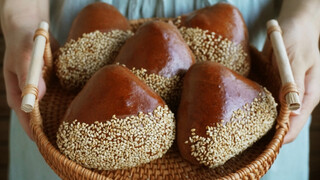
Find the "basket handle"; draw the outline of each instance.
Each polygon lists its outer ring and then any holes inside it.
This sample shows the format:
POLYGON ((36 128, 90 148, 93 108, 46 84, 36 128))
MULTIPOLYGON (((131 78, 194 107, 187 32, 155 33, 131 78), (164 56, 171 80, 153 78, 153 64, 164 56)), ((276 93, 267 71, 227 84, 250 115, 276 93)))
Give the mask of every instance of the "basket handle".
POLYGON ((22 92, 22 100, 21 109, 25 112, 29 113, 33 110, 35 106, 35 102, 38 98, 38 85, 41 74, 41 70, 43 69, 43 76, 46 81, 48 81, 50 77, 50 73, 52 68, 52 54, 50 44, 49 35, 48 31, 49 27, 48 23, 44 21, 41 21, 38 28, 35 32, 34 39, 34 43, 32 52, 31 61, 25 86, 22 92))
POLYGON ((288 109, 291 111, 299 109, 300 107, 299 91, 297 89, 293 76, 289 60, 284 43, 283 41, 281 28, 276 20, 272 19, 267 22, 267 32, 271 42, 278 67, 282 83, 281 93, 280 94, 281 104, 285 104, 288 105, 288 109))

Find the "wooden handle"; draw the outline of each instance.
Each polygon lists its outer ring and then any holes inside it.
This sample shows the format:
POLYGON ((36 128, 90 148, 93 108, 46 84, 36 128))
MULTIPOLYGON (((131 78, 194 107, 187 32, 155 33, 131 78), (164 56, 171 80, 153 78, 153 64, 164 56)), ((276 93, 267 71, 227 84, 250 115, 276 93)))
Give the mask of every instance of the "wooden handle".
MULTIPOLYGON (((21 110, 28 113, 32 111, 34 107, 35 101, 37 97, 38 93, 38 89, 37 89, 42 70, 43 64, 44 63, 43 58, 47 38, 45 35, 39 34, 35 37, 34 41, 30 65, 25 87, 22 93, 23 99, 22 98, 21 110)), ((46 31, 44 32, 48 32, 49 26, 47 22, 42 21, 39 25, 39 29, 46 31)))
MULTIPOLYGON (((281 79, 283 87, 290 83, 295 84, 290 64, 287 54, 285 46, 283 41, 281 29, 277 21, 273 19, 274 20, 269 20, 267 23, 267 27, 268 35, 270 39, 273 49, 274 54, 276 58, 276 62, 277 62, 281 79)), ((287 93, 285 96, 286 102, 288 105, 289 110, 296 110, 300 108, 300 101, 298 91, 296 91, 298 90, 287 93)))

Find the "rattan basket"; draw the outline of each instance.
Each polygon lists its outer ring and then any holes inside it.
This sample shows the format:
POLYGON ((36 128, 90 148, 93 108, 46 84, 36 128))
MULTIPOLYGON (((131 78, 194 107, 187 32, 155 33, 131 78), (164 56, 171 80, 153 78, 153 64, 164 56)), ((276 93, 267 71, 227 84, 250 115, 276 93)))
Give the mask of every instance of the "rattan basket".
MULTIPOLYGON (((51 72, 50 79, 47 84, 47 91, 43 99, 39 102, 37 101, 34 109, 31 113, 31 125, 35 141, 42 155, 51 168, 63 179, 159 179, 253 179, 258 179, 266 173, 274 161, 282 144, 283 139, 289 128, 289 111, 283 97, 290 89, 286 88, 282 88, 281 99, 278 118, 274 127, 269 133, 251 147, 239 155, 231 159, 222 166, 212 169, 192 165, 183 159, 180 155, 175 144, 162 158, 134 168, 124 170, 106 171, 98 171, 85 168, 67 158, 57 149, 56 140, 56 133, 60 122, 69 104, 76 95, 71 92, 65 91, 60 85, 55 75, 51 72)), ((276 94, 279 90, 279 81, 271 81, 272 77, 279 78, 277 73, 270 75, 270 67, 267 63, 267 59, 259 52, 255 49, 251 47, 252 65, 251 76, 276 94)), ((133 29, 151 19, 139 19, 131 22, 133 29)), ((274 93, 275 98, 279 96, 274 93)), ((46 57, 50 53, 45 53, 46 57)), ((161 19, 166 21, 167 19, 161 19)))

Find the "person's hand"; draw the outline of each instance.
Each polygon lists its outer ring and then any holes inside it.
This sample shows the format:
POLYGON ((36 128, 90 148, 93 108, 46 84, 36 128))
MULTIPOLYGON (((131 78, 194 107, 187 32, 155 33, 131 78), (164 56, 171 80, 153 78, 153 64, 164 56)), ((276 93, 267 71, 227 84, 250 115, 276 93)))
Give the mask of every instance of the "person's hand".
MULTIPOLYGON (((284 139, 284 143, 289 143, 295 140, 295 139, 306 123, 313 110, 319 102, 320 96, 320 66, 319 41, 319 29, 316 22, 311 21, 310 18, 300 16, 297 18, 279 18, 279 23, 283 32, 283 37, 296 85, 297 85, 301 102, 301 108, 298 110, 291 113, 290 118, 290 127, 288 132, 284 139)), ((265 46, 264 53, 273 52, 269 50, 271 47, 268 40, 265 46)), ((275 64, 275 60, 273 55, 273 64, 275 64)))
MULTIPOLYGON (((25 84, 27 76, 30 63, 32 50, 33 40, 33 36, 36 29, 40 21, 39 16, 32 14, 28 17, 25 13, 23 18, 18 16, 17 16, 10 20, 10 22, 6 19, 1 19, 3 33, 4 35, 6 48, 4 57, 4 61, 3 70, 8 104, 16 113, 21 124, 23 128, 29 137, 33 139, 32 133, 29 124, 30 119, 28 115, 20 109, 22 99, 21 96, 21 92, 25 84), (30 21, 25 22, 25 19, 30 19, 30 21)), ((41 76, 39 83, 38 90, 39 88, 39 98, 41 99, 45 92, 46 88, 43 78, 41 76)))
POLYGON ((306 123, 313 110, 319 102, 320 96, 320 64, 319 41, 319 30, 315 23, 309 19, 305 19, 304 20, 302 16, 301 19, 294 21, 286 21, 284 20, 280 21, 280 25, 283 31, 283 36, 288 55, 292 69, 294 78, 298 88, 301 102, 301 108, 297 111, 293 112, 290 117, 290 128, 287 134, 284 139, 284 143, 288 143, 293 141, 298 135, 306 123))

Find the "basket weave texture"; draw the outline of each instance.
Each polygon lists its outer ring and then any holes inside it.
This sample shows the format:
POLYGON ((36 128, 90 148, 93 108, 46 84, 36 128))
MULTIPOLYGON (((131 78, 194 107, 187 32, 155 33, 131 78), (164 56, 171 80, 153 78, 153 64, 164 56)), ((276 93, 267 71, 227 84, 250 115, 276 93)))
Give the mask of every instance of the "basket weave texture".
MULTIPOLYGON (((50 78, 47 84, 47 91, 43 99, 39 102, 37 101, 34 109, 31 113, 31 125, 36 143, 39 150, 50 167, 63 179, 259 179, 269 170, 276 157, 282 144, 283 139, 289 128, 289 112, 288 107, 284 100, 284 96, 292 89, 283 87, 280 96, 280 103, 279 114, 274 128, 264 137, 242 153, 228 161, 222 166, 212 169, 192 165, 186 161, 181 157, 175 144, 172 147, 163 157, 146 164, 131 169, 110 171, 99 171, 85 168, 70 160, 59 151, 56 144, 56 134, 61 120, 69 104, 75 96, 72 92, 68 92, 61 87, 57 78, 52 72, 46 71, 50 78)), ((265 86, 273 92, 274 97, 277 97, 277 92, 280 86, 273 84, 280 81, 273 81, 269 73, 270 67, 267 63, 267 59, 261 53, 252 47, 250 51, 253 60, 251 76, 260 83, 265 86), (276 91, 271 90, 276 88, 276 91)), ((135 29, 144 22, 151 20, 149 19, 142 19, 130 21, 131 25, 135 29)), ((47 50, 44 56, 50 56, 47 50)), ((278 78, 278 73, 273 76, 278 78)), ((160 20, 168 21, 168 19, 162 19, 160 20)), ((45 68, 49 70, 53 68, 45 68)))

